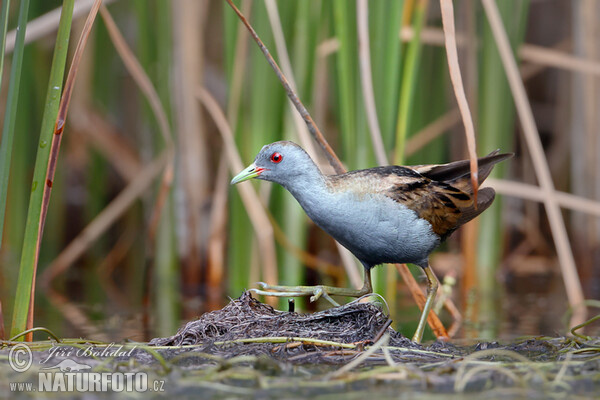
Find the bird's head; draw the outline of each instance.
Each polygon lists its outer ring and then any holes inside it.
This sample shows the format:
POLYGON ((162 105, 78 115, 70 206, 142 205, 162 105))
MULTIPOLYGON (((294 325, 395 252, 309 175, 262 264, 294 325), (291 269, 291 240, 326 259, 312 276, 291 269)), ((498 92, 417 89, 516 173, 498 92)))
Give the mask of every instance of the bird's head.
POLYGON ((279 141, 264 146, 255 158, 254 162, 232 179, 231 184, 236 184, 254 178, 275 182, 284 185, 296 177, 302 174, 314 164, 312 160, 308 155, 301 147, 294 143, 289 141, 279 141))

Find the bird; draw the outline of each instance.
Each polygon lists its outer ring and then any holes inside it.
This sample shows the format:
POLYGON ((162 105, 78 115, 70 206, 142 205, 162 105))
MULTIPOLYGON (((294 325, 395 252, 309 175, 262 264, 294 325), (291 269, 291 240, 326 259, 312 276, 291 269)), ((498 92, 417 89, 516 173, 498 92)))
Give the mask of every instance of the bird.
MULTIPOLYGON (((427 319, 435 298, 438 282, 429 264, 429 255, 458 228, 479 215, 491 205, 495 196, 494 188, 488 187, 479 189, 476 200, 471 182, 470 161, 464 160, 441 164, 406 166, 381 166, 331 175, 324 175, 309 155, 298 145, 290 141, 278 141, 264 146, 256 156, 254 162, 232 179, 232 185, 255 178, 280 184, 295 198, 311 220, 351 252, 364 265, 364 283, 361 289, 342 288, 327 286, 279 286, 258 282, 261 289, 252 289, 255 293, 274 296, 311 296, 311 302, 321 297, 330 299, 330 295, 356 297, 372 293, 371 269, 385 263, 410 263, 422 268, 427 279, 427 298, 412 341, 421 342, 427 319)), ((487 178, 495 164, 512 157, 513 153, 501 154, 496 150, 478 160, 478 185, 487 178)))

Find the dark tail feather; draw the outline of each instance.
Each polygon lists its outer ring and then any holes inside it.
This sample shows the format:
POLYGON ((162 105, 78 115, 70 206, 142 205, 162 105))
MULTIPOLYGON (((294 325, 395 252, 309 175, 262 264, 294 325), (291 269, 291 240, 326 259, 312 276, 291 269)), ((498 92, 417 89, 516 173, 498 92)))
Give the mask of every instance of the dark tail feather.
MULTIPOLYGON (((432 167, 428 170, 423 170, 417 169, 421 174, 432 180, 446 182, 450 183, 461 179, 470 177, 470 160, 462 160, 460 161, 452 162, 447 164, 437 165, 432 167)), ((515 153, 508 153, 498 154, 500 150, 495 150, 486 156, 478 159, 478 183, 481 184, 489 175, 495 164, 509 158, 513 157, 515 153)))
MULTIPOLYGON (((502 161, 513 157, 515 153, 511 153, 495 154, 500 150, 496 150, 494 153, 479 159, 478 170, 478 184, 481 185, 491 172, 495 164, 496 164, 502 161)), ((470 172, 466 175, 470 177, 470 172)))
POLYGON ((494 189, 490 187, 478 189, 477 202, 477 209, 473 206, 466 209, 461 209, 461 215, 459 221, 459 225, 463 225, 476 217, 490 207, 495 197, 495 193, 494 189))

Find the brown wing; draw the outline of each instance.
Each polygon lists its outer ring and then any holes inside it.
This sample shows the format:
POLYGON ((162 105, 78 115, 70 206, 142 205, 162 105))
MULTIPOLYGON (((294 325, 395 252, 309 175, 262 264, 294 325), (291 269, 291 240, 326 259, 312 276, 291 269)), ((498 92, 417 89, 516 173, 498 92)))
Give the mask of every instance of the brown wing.
POLYGON ((474 209, 472 197, 463 191, 448 184, 431 180, 425 177, 416 178, 410 177, 403 177, 398 179, 386 195, 414 211, 422 218, 428 221, 432 226, 433 231, 443 239, 464 223, 463 213, 471 214, 470 210, 474 209))

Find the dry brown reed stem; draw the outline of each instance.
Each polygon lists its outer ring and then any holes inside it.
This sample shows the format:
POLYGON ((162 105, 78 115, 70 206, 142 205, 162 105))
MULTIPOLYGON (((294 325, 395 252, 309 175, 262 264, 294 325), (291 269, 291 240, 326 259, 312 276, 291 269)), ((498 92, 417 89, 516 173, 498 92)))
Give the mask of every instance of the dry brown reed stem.
POLYGON ((358 44, 358 51, 361 83, 362 87, 362 95, 363 99, 372 142, 376 158, 379 165, 388 165, 389 161, 384 148, 382 136, 378 119, 376 109, 372 79, 372 73, 370 55, 368 16, 368 7, 367 0, 357 0, 357 22, 358 44))
MULTIPOLYGON (((474 219, 461 228, 461 236, 460 245, 462 257, 462 274, 460 284, 460 291, 458 301, 463 305, 463 312, 467 313, 464 318, 470 321, 477 321, 477 315, 479 315, 479 301, 472 301, 471 295, 478 294, 477 289, 478 274, 477 265, 477 245, 479 233, 479 219, 474 219)), ((472 339, 475 335, 473 331, 466 329, 463 336, 472 339)), ((451 327, 449 330, 452 331, 451 327)))
MULTIPOLYGON (((539 65, 595 75, 600 75, 600 62, 593 60, 573 55, 559 49, 563 45, 554 46, 551 48, 529 44, 522 44, 517 51, 520 59, 534 64, 539 65)), ((437 28, 427 27, 421 31, 421 40, 426 44, 439 46, 444 45, 444 34, 443 30, 437 28)), ((399 35, 402 41, 407 42, 413 39, 414 33, 413 28, 409 26, 405 26, 401 30, 399 35)), ((467 38, 460 34, 456 34, 457 46, 467 46, 467 38)), ((333 47, 334 43, 329 45, 333 47)))
POLYGON ((212 200, 209 226, 210 230, 207 247, 207 257, 208 263, 206 280, 209 289, 207 292, 207 308, 210 310, 221 308, 222 290, 222 284, 224 280, 225 261, 227 210, 227 202, 229 186, 228 181, 228 159, 226 155, 226 151, 222 150, 216 177, 216 184, 212 200))
MULTIPOLYGON (((62 7, 59 7, 28 22, 25 37, 25 44, 28 44, 37 40, 57 30, 58 29, 61 12, 62 7)), ((79 0, 74 2, 73 15, 73 20, 88 14, 92 7, 95 0, 79 0)), ((10 54, 14 49, 16 34, 16 29, 7 33, 6 42, 6 54, 10 54)), ((117 0, 104 0, 105 5, 115 2, 117 0)))
POLYGON ((535 45, 525 44, 519 48, 518 54, 522 60, 541 65, 577 72, 598 76, 600 76, 600 62, 572 55, 564 52, 535 45))
POLYGON ((435 139, 450 129, 461 121, 461 115, 458 108, 454 108, 439 117, 427 125, 408 139, 405 146, 405 153, 406 157, 414 154, 435 139))
MULTIPOLYGON (((202 208, 209 200, 209 176, 206 172, 209 166, 206 128, 196 97, 196 88, 202 84, 205 53, 204 49, 206 24, 209 2, 204 0, 180 0, 172 3, 171 9, 172 53, 172 99, 173 121, 177 138, 177 184, 174 191, 174 196, 181 206, 174 208, 178 219, 185 223, 176 225, 177 233, 180 238, 178 245, 180 253, 185 286, 191 287, 202 284, 202 261, 204 254, 200 251, 205 245, 202 241, 208 217, 202 208)), ((192 317, 196 315, 196 311, 186 307, 184 311, 184 317, 192 317)))
POLYGON ((454 91, 461 114, 465 129, 465 133, 470 161, 471 181, 475 206, 477 208, 478 168, 475 133, 473 122, 463 85, 458 59, 454 21, 454 12, 452 0, 440 0, 440 4, 443 24, 446 51, 450 75, 454 91))
POLYGON ((100 9, 100 13, 104 21, 111 40, 128 71, 140 90, 146 98, 153 112, 159 126, 159 130, 168 149, 173 147, 172 133, 165 110, 153 84, 134 54, 128 45, 107 8, 103 5, 100 9))
MULTIPOLYGON (((485 181, 499 193, 505 195, 534 201, 543 203, 545 198, 545 192, 538 186, 513 181, 491 178, 489 178, 485 181)), ((565 192, 559 191, 554 192, 557 201, 562 207, 576 211, 582 212, 591 215, 600 216, 600 201, 585 198, 565 192)))
POLYGON ((548 164, 543 149, 541 141, 523 83, 520 76, 516 61, 513 56, 509 41, 500 16, 497 6, 493 0, 481 0, 499 51, 513 96, 528 148, 531 155, 536 175, 544 195, 544 201, 559 260, 569 302, 574 311, 571 324, 576 325, 584 322, 587 313, 583 303, 584 297, 563 219, 561 214, 548 164))
POLYGON ((131 304, 128 299, 114 282, 111 278, 112 273, 126 257, 129 253, 136 239, 136 230, 133 226, 129 225, 127 229, 122 232, 112 248, 100 263, 96 266, 96 273, 98 274, 100 286, 103 288, 111 302, 115 302, 121 309, 129 308, 131 304))
MULTIPOLYGON (((395 268, 400 274, 407 286, 413 298, 417 304, 420 310, 422 310, 426 301, 426 296, 424 295, 420 286, 413 277, 406 264, 394 264, 395 268)), ((437 338, 442 340, 448 338, 448 334, 440 319, 432 309, 427 317, 427 321, 437 338)))
MULTIPOLYGON (((570 191, 575 194, 590 198, 600 199, 600 181, 597 177, 600 170, 600 134, 600 120, 598 112, 600 108, 600 80, 591 74, 574 74, 570 82, 571 86, 570 96, 566 96, 570 101, 565 109, 570 109, 569 135, 563 135, 564 143, 570 147, 570 191)), ((597 21, 600 10, 600 3, 593 0, 584 0, 576 3, 573 7, 573 27, 572 31, 573 43, 573 51, 577 54, 595 60, 600 60, 600 48, 598 44, 598 34, 597 21)), ((585 215, 577 213, 571 216, 570 226, 577 226, 572 238, 575 248, 579 254, 580 269, 579 273, 583 280, 595 276, 594 267, 598 262, 595 250, 600 243, 600 220, 590 219, 585 215)), ((554 146, 562 151, 564 147, 554 146)))
POLYGON ((56 307, 75 328, 82 333, 82 336, 88 339, 96 340, 104 342, 108 342, 109 340, 108 336, 95 326, 93 322, 89 318, 78 306, 68 300, 66 297, 50 288, 47 293, 48 298, 52 304, 56 307))
MULTIPOLYGON (((273 229, 259 197, 252 185, 237 185, 243 204, 247 211, 255 232, 258 238, 259 253, 264 265, 265 279, 269 282, 277 282, 277 264, 273 229)), ((242 161, 237 149, 231 129, 222 110, 211 94, 205 88, 199 88, 196 93, 198 98, 204 106, 212 118, 220 133, 224 144, 229 166, 232 173, 236 173, 244 168, 242 161)))
POLYGON ((453 302, 446 299, 444 305, 451 316, 452 316, 453 320, 451 324, 447 330, 447 334, 449 338, 454 338, 457 334, 462 326, 463 320, 463 316, 461 312, 458 308, 453 302))
MULTIPOLYGON (((272 29, 276 47, 283 70, 283 74, 287 77, 291 90, 296 92, 296 86, 292 67, 284 37, 276 2, 272 0, 266 0, 265 4, 272 29)), ((322 164, 314 148, 307 126, 298 112, 294 112, 294 103, 291 102, 292 109, 291 113, 294 121, 294 125, 298 134, 301 144, 322 169, 326 170, 328 166, 322 164)), ((341 257, 342 263, 346 271, 353 286, 357 288, 361 287, 362 283, 362 278, 353 257, 346 248, 335 242, 336 246, 341 257)))
POLYGON ((73 111, 70 117, 70 124, 74 130, 82 134, 115 169, 118 174, 125 180, 129 182, 135 178, 142 168, 141 162, 137 153, 133 148, 128 141, 123 139, 117 128, 104 118, 96 111, 84 104, 74 101, 72 107, 73 111))
POLYGON ((335 154, 314 122, 312 118, 295 93, 291 88, 289 83, 264 45, 252 27, 244 16, 231 0, 226 0, 231 7, 236 13, 242 22, 246 27, 257 44, 284 87, 286 93, 304 120, 310 132, 325 152, 325 154, 336 173, 342 173, 346 171, 339 159, 335 154))
POLYGON ((467 99, 471 107, 472 112, 474 116, 474 122, 476 126, 480 126, 477 119, 479 114, 478 97, 479 68, 478 61, 479 59, 477 31, 478 27, 477 13, 478 9, 475 5, 476 0, 466 0, 465 5, 464 30, 467 37, 464 53, 464 58, 465 84, 467 92, 467 99))
POLYGON ((41 279, 41 283, 46 290, 54 279, 65 271, 116 221, 151 185, 154 180, 163 170, 168 160, 168 154, 164 152, 144 167, 136 179, 129 183, 119 195, 113 200, 69 243, 43 273, 41 279))
POLYGON ((319 57, 324 58, 332 54, 333 54, 339 50, 339 42, 337 37, 329 37, 331 38, 324 39, 317 47, 316 51, 319 57))
POLYGON ((314 77, 312 87, 312 94, 311 103, 313 106, 313 111, 315 123, 322 126, 326 124, 328 112, 328 99, 330 98, 332 89, 328 86, 330 78, 328 71, 330 65, 326 57, 330 54, 326 51, 323 51, 323 43, 319 44, 316 44, 315 50, 314 73, 314 77))

